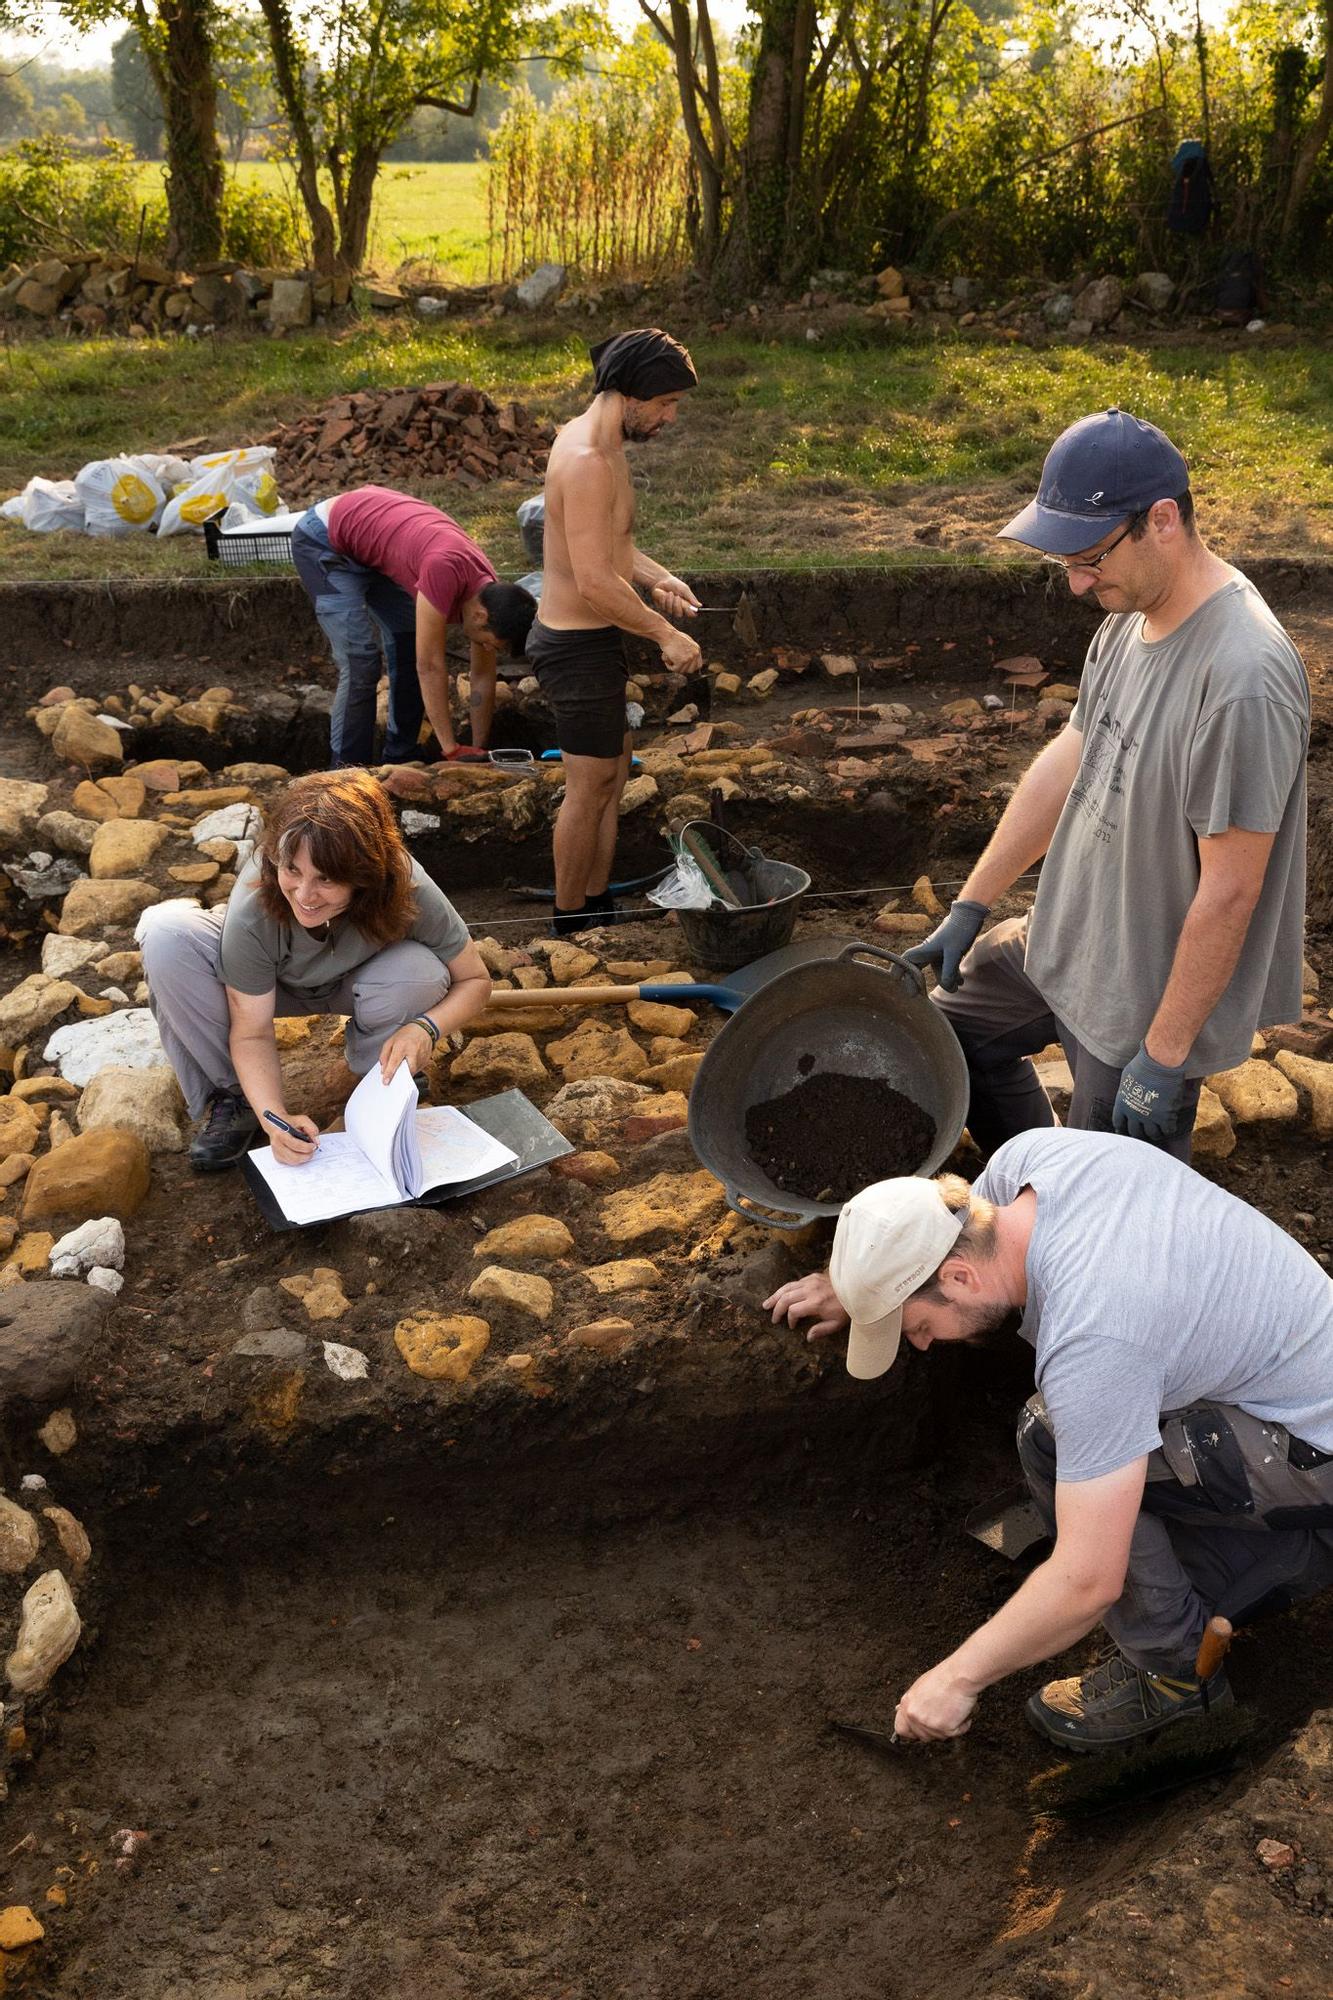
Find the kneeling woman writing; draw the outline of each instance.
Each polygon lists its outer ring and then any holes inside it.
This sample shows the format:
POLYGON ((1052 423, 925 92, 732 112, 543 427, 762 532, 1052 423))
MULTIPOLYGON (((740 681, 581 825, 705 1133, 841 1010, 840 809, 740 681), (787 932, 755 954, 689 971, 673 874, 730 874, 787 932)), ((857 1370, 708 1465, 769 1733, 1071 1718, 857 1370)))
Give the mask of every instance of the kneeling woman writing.
POLYGON ((455 908, 410 857, 383 789, 367 773, 342 771, 301 777, 280 801, 223 911, 175 901, 149 910, 139 926, 145 972, 161 1038, 193 1117, 204 1122, 190 1149, 191 1163, 202 1172, 231 1166, 263 1136, 283 1164, 298 1165, 313 1156, 319 1133, 314 1120, 286 1105, 274 1028, 276 1015, 346 1014, 345 1053, 351 1071, 362 1076, 378 1063, 386 1081, 404 1060, 419 1074, 440 1036, 461 1028, 487 1005, 491 984, 482 960, 455 908))

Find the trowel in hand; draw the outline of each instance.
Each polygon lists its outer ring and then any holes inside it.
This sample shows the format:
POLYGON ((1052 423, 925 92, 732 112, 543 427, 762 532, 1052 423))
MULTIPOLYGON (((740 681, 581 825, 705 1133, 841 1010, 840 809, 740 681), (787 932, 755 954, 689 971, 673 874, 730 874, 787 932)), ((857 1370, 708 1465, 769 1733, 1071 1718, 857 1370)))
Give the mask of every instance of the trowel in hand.
POLYGON ((967 1532, 989 1549, 1011 1561, 1017 1560, 1039 1542, 1050 1539, 1050 1534, 1025 1485, 1017 1485, 975 1508, 966 1517, 964 1525, 967 1532))

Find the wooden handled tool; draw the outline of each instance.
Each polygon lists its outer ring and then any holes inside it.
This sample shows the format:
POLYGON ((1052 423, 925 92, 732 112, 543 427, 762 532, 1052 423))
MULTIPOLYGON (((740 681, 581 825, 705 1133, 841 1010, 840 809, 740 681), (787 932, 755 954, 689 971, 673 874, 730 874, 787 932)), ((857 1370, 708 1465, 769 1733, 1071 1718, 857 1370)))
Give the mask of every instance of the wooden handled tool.
POLYGON ((667 983, 647 982, 635 985, 546 987, 534 989, 493 988, 488 1006, 519 1011, 529 1008, 622 1005, 638 999, 678 1006, 694 1001, 707 1002, 727 1013, 735 1012, 746 996, 734 989, 711 983, 667 983))
POLYGON ((1233 1636, 1232 1623, 1222 1615, 1215 1615, 1208 1620, 1196 1655, 1195 1674, 1201 1684, 1205 1709, 1207 1705, 1206 1684, 1222 1666, 1233 1636))

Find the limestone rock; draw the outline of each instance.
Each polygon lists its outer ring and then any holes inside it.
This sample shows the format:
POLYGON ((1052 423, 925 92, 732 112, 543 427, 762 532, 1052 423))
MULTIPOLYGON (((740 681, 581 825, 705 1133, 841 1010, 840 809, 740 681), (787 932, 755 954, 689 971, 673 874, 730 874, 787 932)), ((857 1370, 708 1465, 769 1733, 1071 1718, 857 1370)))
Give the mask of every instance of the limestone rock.
POLYGON ((587 984, 590 974, 598 971, 600 963, 596 955, 561 938, 550 942, 543 954, 546 958, 555 985, 564 986, 587 984))
POLYGON ((102 1216, 115 1216, 125 1221, 136 1212, 147 1194, 151 1176, 150 1155, 138 1135, 118 1128, 104 1128, 72 1138, 57 1151, 40 1157, 27 1177, 22 1214, 25 1223, 69 1215, 80 1220, 102 1216))
POLYGON ((497 1265, 489 1265, 482 1271, 468 1288, 468 1296, 479 1301, 488 1301, 543 1321, 550 1317, 554 1304, 554 1289, 548 1280, 535 1274, 513 1271, 497 1265))
POLYGON ((1320 1061, 1281 1049, 1276 1056, 1276 1066, 1298 1091, 1310 1099, 1313 1134, 1322 1139, 1333 1137, 1333 1062, 1320 1061))
POLYGON ((593 1150, 570 1153, 552 1162, 549 1171, 560 1178, 571 1180, 590 1187, 607 1185, 620 1178, 622 1170, 619 1162, 611 1155, 603 1151, 593 1150))
POLYGON ((1121 310, 1124 300, 1124 287, 1117 277, 1110 275, 1092 281, 1080 291, 1074 301, 1074 316, 1087 321, 1095 328, 1108 325, 1121 310))
POLYGON ((84 936, 135 923, 144 911, 159 900, 159 891, 149 883, 132 879, 100 879, 82 878, 72 885, 65 899, 59 929, 66 936, 84 936))
POLYGON ((279 1289, 300 1300, 312 1321, 340 1319, 350 1310, 350 1302, 345 1294, 340 1273, 331 1267, 317 1267, 312 1274, 299 1274, 279 1280, 279 1289))
POLYGON ((633 1079, 648 1067, 646 1056, 627 1029, 599 1020, 588 1020, 581 1023, 571 1034, 548 1042, 546 1053, 561 1069, 569 1082, 599 1077, 633 1079))
POLYGON ((62 1551, 77 1576, 84 1570, 92 1555, 91 1542, 82 1525, 68 1509, 57 1505, 43 1507, 43 1518, 52 1526, 62 1551))
POLYGON ((153 1015, 146 1007, 116 1012, 97 1019, 73 1023, 59 1029, 48 1039, 43 1054, 46 1061, 58 1064, 63 1078, 78 1086, 87 1085, 105 1067, 121 1067, 141 1071, 163 1065, 165 1057, 153 1015))
POLYGON ((548 262, 539 265, 527 276, 518 283, 515 289, 519 304, 527 310, 534 311, 553 305, 563 289, 566 281, 566 265, 548 262))
POLYGON ((408 1367, 416 1374, 430 1380, 465 1381, 490 1343, 490 1327, 486 1319, 466 1314, 442 1315, 423 1312, 405 1317, 395 1328, 394 1341, 408 1367))
POLYGON ((109 821, 99 826, 93 840, 89 861, 90 875, 96 880, 116 880, 136 875, 146 868, 168 835, 168 829, 155 821, 123 818, 109 821))
POLYGON ((1206 1080, 1236 1125, 1259 1123, 1291 1124, 1298 1119, 1299 1107, 1296 1091, 1288 1077, 1267 1062, 1251 1059, 1231 1070, 1210 1077, 1206 1080))
POLYGON ((270 325, 275 328, 296 328, 311 326, 313 311, 313 296, 311 284, 307 280, 285 277, 274 279, 267 315, 270 325))
POLYGON ((72 805, 76 813, 97 823, 104 823, 119 816, 119 810, 113 798, 102 788, 101 784, 86 778, 76 786, 72 796, 72 805))
POLYGON ((53 1235, 44 1231, 30 1231, 21 1236, 5 1268, 22 1276, 36 1276, 45 1270, 54 1241, 53 1235))
POLYGON ((94 837, 98 829, 98 822, 64 810, 55 810, 43 814, 35 829, 37 838, 63 854, 85 858, 90 854, 94 837))
POLYGON ((567 1256, 574 1248, 574 1238, 565 1224, 557 1218, 530 1213, 516 1218, 490 1230, 474 1247, 473 1256, 507 1261, 553 1260, 567 1256))
POLYGON ((100 1330, 108 1300, 79 1283, 52 1281, 43 1284, 12 1289, 0 1296, 0 1402, 17 1399, 40 1404, 58 1401, 68 1394, 81 1373, 94 1340, 100 1330))
POLYGON ((473 1036, 450 1066, 450 1080, 492 1092, 514 1087, 525 1089, 545 1081, 548 1073, 535 1043, 529 1034, 518 1032, 473 1036))
POLYGON ((365 1379, 369 1373, 369 1363, 364 1351, 338 1342, 324 1341, 322 1345, 325 1364, 338 1379, 346 1381, 365 1379))
POLYGON ((602 1204, 601 1227, 613 1242, 638 1244, 648 1247, 681 1239, 713 1219, 726 1203, 722 1185, 705 1169, 691 1175, 664 1173, 639 1186, 609 1195, 602 1204))
POLYGON ((40 1546, 40 1532, 37 1522, 29 1512, 6 1497, 0 1495, 0 1573, 18 1575, 35 1560, 40 1546))
POLYGON ((41 1128, 39 1117, 29 1104, 13 1096, 0 1097, 0 1160, 14 1155, 35 1153, 41 1128))
POLYGON ((631 1023, 640 1030, 653 1036, 686 1037, 697 1023, 698 1015, 688 1008, 641 1000, 630 1003, 627 1012, 631 1023))
POLYGON ((641 1072, 642 1080, 663 1092, 672 1093, 689 1091, 704 1055, 704 1051, 696 1051, 675 1057, 669 1061, 649 1066, 641 1072))
POLYGON ((659 1287, 664 1281, 658 1267, 648 1258, 632 1258, 618 1260, 586 1268, 582 1274, 595 1291, 603 1295, 612 1295, 626 1291, 639 1291, 659 1287))
POLYGON ((79 990, 68 981, 53 978, 44 971, 30 975, 0 1000, 0 1045, 12 1048, 30 1041, 51 1021, 74 1003, 79 990))
POLYGON ((114 1217, 106 1216, 89 1220, 63 1236, 50 1247, 49 1259, 52 1275, 57 1278, 86 1276, 95 1266, 119 1272, 124 1266, 125 1238, 122 1223, 114 1217))
POLYGON ((66 1456, 78 1442, 78 1431, 72 1412, 66 1407, 53 1412, 36 1434, 48 1452, 57 1457, 66 1456))
POLYGON ((108 956, 109 948, 101 939, 84 939, 69 937, 53 932, 46 935, 42 943, 42 971, 53 978, 65 978, 108 956))
POLYGON ((656 778, 649 773, 643 772, 629 779, 622 792, 618 807, 619 817, 625 817, 660 797, 660 790, 656 778))
POLYGON ((18 1693, 31 1694, 46 1688, 57 1669, 71 1656, 83 1628, 68 1584, 62 1573, 53 1569, 38 1579, 24 1595, 17 1644, 5 1663, 9 1683, 18 1693))
POLYGON ((151 1154, 183 1151, 186 1142, 183 1127, 185 1108, 180 1088, 170 1065, 161 1064, 146 1068, 107 1067, 98 1071, 79 1099, 78 1123, 85 1133, 105 1127, 116 1127, 136 1133, 151 1154))
POLYGON ((57 756, 67 762, 80 764, 89 769, 121 765, 124 754, 121 733, 114 727, 71 703, 63 709, 52 734, 52 744, 57 756))
POLYGON ((622 1352, 632 1339, 636 1330, 633 1322, 620 1318, 607 1318, 570 1329, 565 1338, 568 1345, 614 1356, 622 1352))
POLYGON ((13 1905, 0 1910, 0 1952, 9 1953, 20 1952, 41 1940, 45 1935, 45 1930, 28 1905, 13 1905))
POLYGON ((244 1333, 234 1344, 231 1352, 242 1357, 287 1362, 303 1360, 308 1350, 308 1338, 303 1334, 281 1326, 244 1333))
POLYGON ((0 778, 0 842, 15 843, 23 841, 39 823, 49 790, 46 785, 16 779, 0 778))
POLYGON ((617 1131, 623 1117, 631 1110, 648 1108, 647 1101, 654 1096, 647 1087, 631 1081, 603 1076, 594 1076, 567 1083, 547 1105, 545 1114, 563 1135, 579 1146, 594 1146, 602 1139, 617 1131))
POLYGON ((99 981, 114 981, 118 983, 137 981, 142 975, 142 954, 136 950, 124 950, 110 954, 98 963, 95 976, 99 981))

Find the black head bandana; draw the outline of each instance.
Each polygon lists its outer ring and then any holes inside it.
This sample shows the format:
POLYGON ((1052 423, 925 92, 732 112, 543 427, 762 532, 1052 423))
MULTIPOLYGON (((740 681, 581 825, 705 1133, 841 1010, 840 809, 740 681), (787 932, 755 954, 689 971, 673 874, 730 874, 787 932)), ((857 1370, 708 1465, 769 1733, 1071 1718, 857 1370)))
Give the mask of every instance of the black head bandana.
POLYGON ((589 350, 594 367, 594 385, 597 392, 617 391, 640 402, 685 391, 697 385, 697 375, 688 351, 670 335, 658 329, 638 329, 614 336, 589 350))

